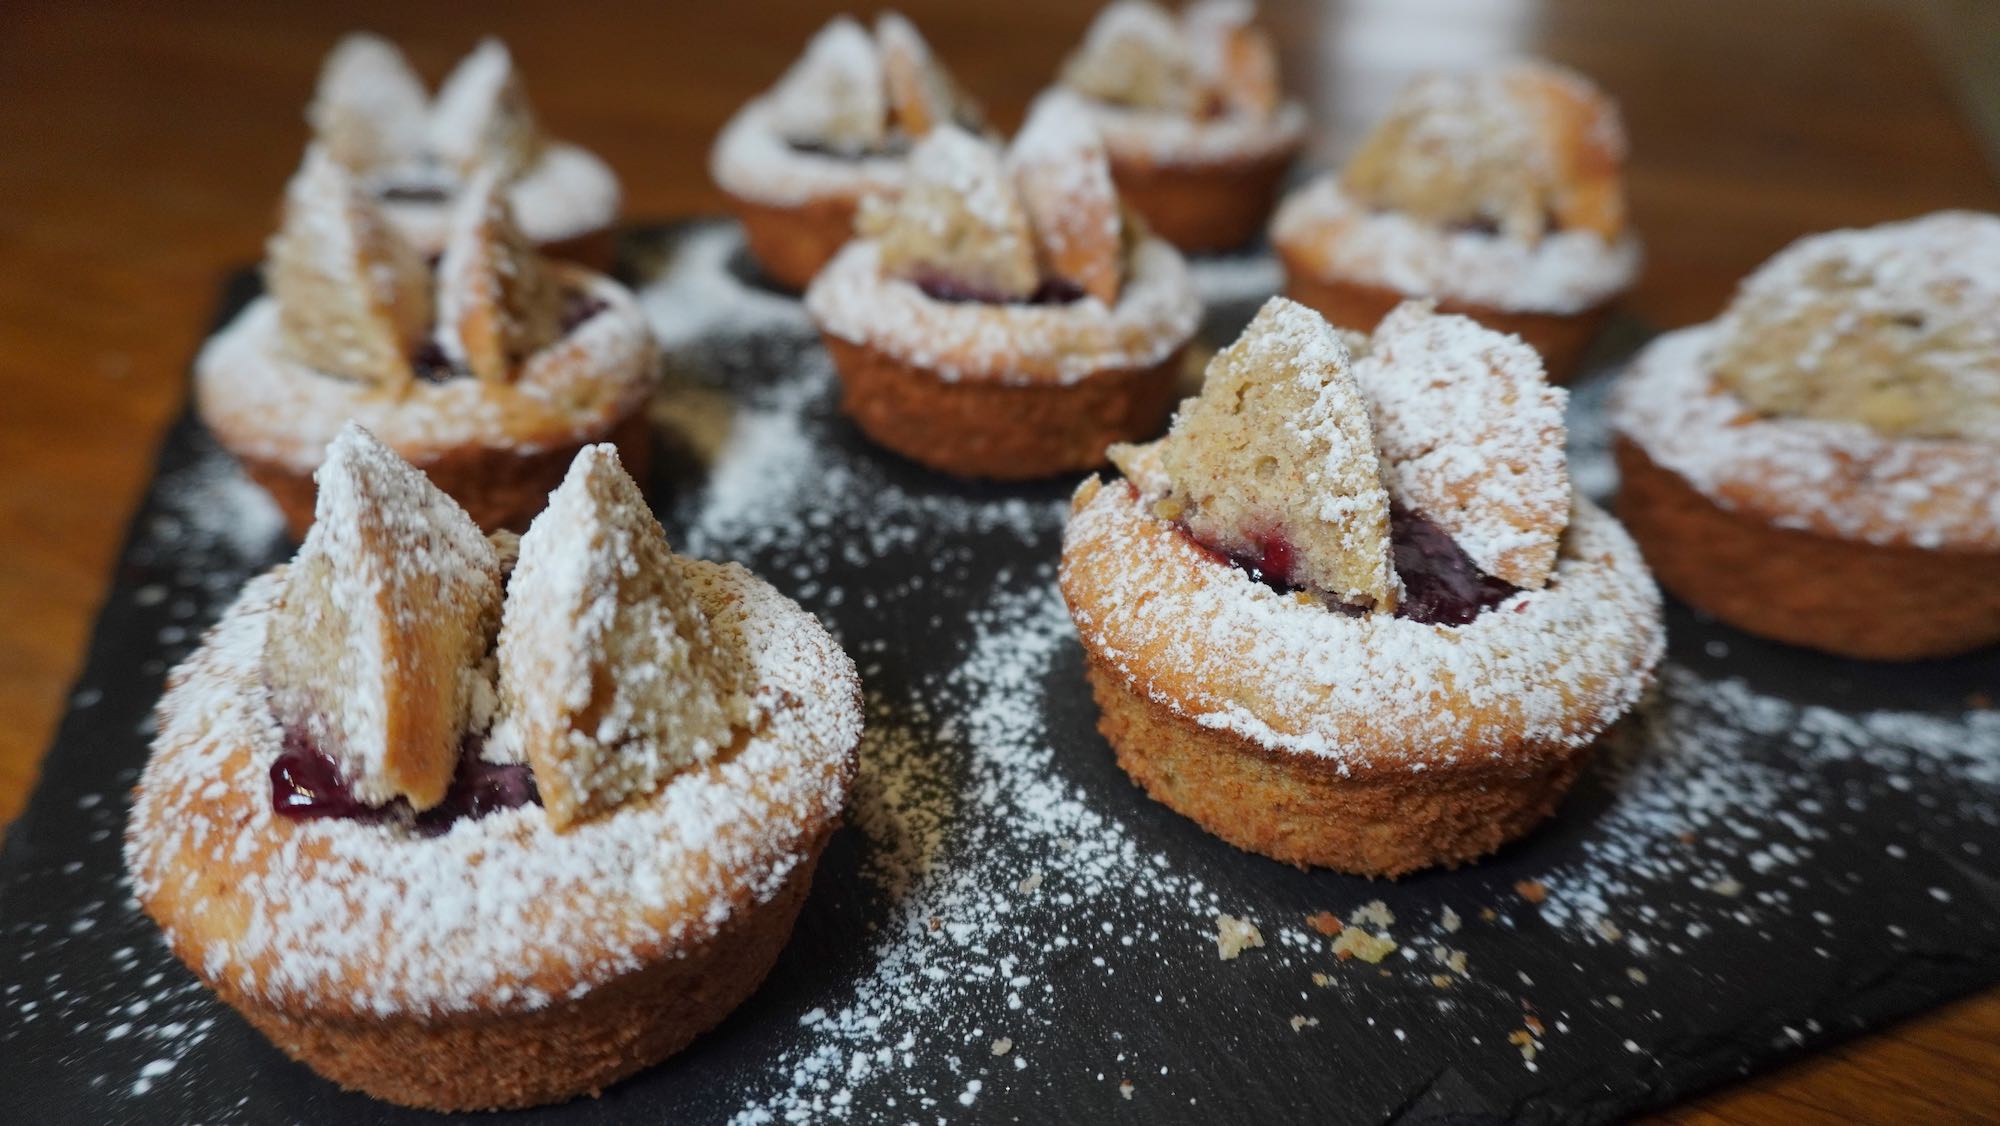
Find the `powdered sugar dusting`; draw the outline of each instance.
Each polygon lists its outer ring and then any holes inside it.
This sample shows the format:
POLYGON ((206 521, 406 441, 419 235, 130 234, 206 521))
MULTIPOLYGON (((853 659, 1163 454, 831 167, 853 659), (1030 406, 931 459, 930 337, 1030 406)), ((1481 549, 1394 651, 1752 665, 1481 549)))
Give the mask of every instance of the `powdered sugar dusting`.
POLYGON ((1272 239, 1321 276, 1383 286, 1408 296, 1449 298, 1510 311, 1571 314, 1602 304, 1629 285, 1638 272, 1641 256, 1638 243, 1629 236, 1612 244, 1587 230, 1559 230, 1534 243, 1470 230, 1447 230, 1393 210, 1375 211, 1350 199, 1330 174, 1285 198, 1272 223, 1272 239))
POLYGON ((1538 355, 1518 339, 1487 330, 1468 318, 1436 315, 1416 303, 1393 310, 1375 330, 1370 350, 1355 363, 1354 375, 1367 399, 1391 494, 1405 507, 1421 513, 1445 529, 1481 570, 1524 588, 1537 589, 1547 580, 1569 512, 1571 487, 1565 464, 1564 391, 1547 385, 1538 355))
POLYGON ((939 374, 943 379, 994 378, 1010 382, 1054 381, 1071 384, 1103 369, 1142 367, 1160 363, 1188 340, 1200 321, 1201 308, 1181 257, 1165 242, 1151 238, 1132 252, 1129 280, 1115 308, 1089 297, 1063 306, 997 306, 934 300, 910 282, 882 277, 876 245, 861 240, 844 247, 814 281, 807 294, 806 307, 825 332, 859 343, 866 343, 939 374))
MULTIPOLYGON (((747 559, 834 623, 864 668, 871 720, 851 818, 858 831, 835 839, 796 941, 758 997, 694 1051, 633 1080, 610 1097, 658 1116, 763 1122, 1161 1117, 1211 1114, 1277 1066, 1289 1090, 1356 1118, 1405 1104, 1433 1073, 1397 1061, 1445 1059, 1486 1098, 1512 1105, 1634 1108, 1827 1043, 1869 1021, 1844 1001, 1857 977, 1909 989, 1910 1004, 1991 979, 2000 933, 1978 890, 2000 825, 2000 714, 1957 699, 1991 678, 1991 662, 1942 662, 1916 676, 1787 654, 1676 611, 1676 652, 1658 691, 1545 828, 1481 865, 1394 884, 1294 871, 1224 847, 1130 787, 1100 739, 1063 605, 1048 588, 1066 490, 953 487, 870 449, 838 422, 831 375, 809 332, 759 323, 675 354, 684 386, 721 403, 711 471, 677 480, 665 522, 683 548, 747 559), (1254 920, 1266 944, 1217 961, 1216 915, 1254 920), (1371 961, 1334 950, 1328 928, 1365 929, 1371 961), (1740 1044, 1740 1055, 1687 1057, 1689 1037, 1740 1044), (1367 1057, 1382 1068, 1328 1068, 1326 1060, 1367 1057), (760 465, 776 465, 770 490, 755 489, 760 465)), ((72 1120, 265 1121, 295 1116, 304 1078, 175 965, 118 880, 117 835, 144 740, 132 733, 154 682, 181 647, 162 641, 159 651, 103 649, 72 704, 76 736, 51 755, 35 811, 13 828, 38 851, 0 876, 0 1042, 20 1069, 61 1058, 62 1082, 21 1087, 25 1106, 70 1106, 72 1120)), ((128 626, 197 630, 266 557, 244 559, 235 544, 267 550, 275 522, 220 501, 249 489, 223 454, 175 441, 187 467, 164 481, 107 611, 128 626)), ((1582 387, 1571 405, 1579 482, 1604 475, 1593 408, 1602 382, 1582 387)), ((735 324, 734 307, 692 311, 688 318, 735 324)))
POLYGON ((1611 416, 1618 432, 1636 442, 1656 463, 1678 474, 1719 505, 1768 519, 1779 526, 1886 545, 1992 551, 2000 548, 2000 474, 1993 445, 1971 441, 1883 437, 1859 423, 1797 418, 1762 418, 1716 381, 1712 367, 1718 327, 1713 323, 1671 333, 1652 342, 1632 363, 1614 393, 1611 416))

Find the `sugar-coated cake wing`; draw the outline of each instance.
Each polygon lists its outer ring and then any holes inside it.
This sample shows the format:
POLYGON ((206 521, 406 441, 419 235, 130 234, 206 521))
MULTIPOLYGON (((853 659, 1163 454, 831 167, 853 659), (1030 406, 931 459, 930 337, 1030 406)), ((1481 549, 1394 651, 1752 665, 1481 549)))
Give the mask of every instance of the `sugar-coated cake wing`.
POLYGON ((357 172, 418 157, 424 146, 429 97, 423 84, 394 43, 369 33, 352 33, 343 37, 325 59, 308 116, 317 140, 334 159, 357 172))
POLYGON ((410 359, 429 327, 432 309, 429 271, 418 254, 402 239, 346 171, 324 148, 313 146, 287 188, 282 226, 267 250, 266 281, 279 306, 280 330, 287 349, 297 360, 323 372, 397 392, 413 378, 410 359))
POLYGON ((1055 90, 1039 98, 1007 152, 1007 166, 1035 233, 1039 261, 1045 274, 1068 281, 1108 305, 1116 305, 1123 275, 1123 229, 1119 197, 1111 176, 1107 153, 1085 107, 1074 94, 1055 90))
POLYGON ((516 223, 503 179, 495 169, 482 169, 456 200, 446 246, 437 270, 437 341, 447 357, 484 381, 509 381, 523 360, 558 337, 560 322, 560 294, 541 257, 516 223))
POLYGON ((1161 443, 1161 464, 1171 484, 1165 509, 1199 539, 1282 572, 1272 577, 1380 611, 1393 610, 1400 594, 1392 565, 1388 494, 1384 486, 1366 403, 1350 369, 1350 354, 1334 330, 1316 313, 1282 297, 1269 300, 1243 334, 1211 363, 1201 395, 1184 402, 1169 434, 1161 443))
POLYGON ((431 149, 468 175, 481 165, 490 166, 510 177, 535 164, 544 143, 523 83, 507 48, 499 40, 489 38, 480 43, 455 69, 440 88, 428 126, 431 149))
POLYGON ((499 644, 501 708, 532 769, 551 823, 559 830, 653 791, 674 775, 708 760, 728 745, 748 712, 734 656, 719 650, 709 624, 643 497, 608 444, 583 449, 544 510, 521 539, 519 561, 510 582, 499 644))
POLYGON ((1541 589, 1551 574, 1572 504, 1565 450, 1564 391, 1547 385, 1539 356, 1518 338, 1487 329, 1467 317, 1437 314, 1425 303, 1407 302, 1386 316, 1352 369, 1371 410, 1375 436, 1391 496, 1405 508, 1418 512, 1447 532, 1481 570, 1524 589, 1541 589))
POLYGON ((375 806, 403 797, 416 810, 428 809, 444 798, 459 758, 459 741, 474 694, 467 674, 483 660, 501 609, 501 575, 493 547, 464 511, 417 470, 351 422, 331 445, 318 475, 317 520, 291 565, 265 641, 264 661, 275 717, 335 761, 357 799, 375 806))

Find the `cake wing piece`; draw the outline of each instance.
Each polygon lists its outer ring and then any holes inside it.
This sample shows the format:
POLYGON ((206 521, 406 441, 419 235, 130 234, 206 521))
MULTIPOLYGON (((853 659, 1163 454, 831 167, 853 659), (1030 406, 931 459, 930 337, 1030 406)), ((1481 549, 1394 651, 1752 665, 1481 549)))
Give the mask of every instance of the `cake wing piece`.
POLYGON ((1272 577, 1378 611, 1393 611, 1399 594, 1393 571, 1388 496, 1376 454, 1367 405, 1350 369, 1350 355, 1337 333, 1316 313, 1283 297, 1269 300, 1243 334, 1211 363, 1200 396, 1183 402, 1169 435, 1161 442, 1161 463, 1172 487, 1158 510, 1180 520, 1200 541, 1257 562, 1272 577))
POLYGON ((1256 116, 1268 116, 1277 110, 1282 96, 1275 51, 1267 35, 1255 25, 1256 6, 1248 0, 1202 0, 1184 9, 1181 20, 1197 75, 1225 108, 1256 116))
POLYGON ((1527 590, 1546 586, 1572 506, 1565 450, 1565 391, 1547 385, 1539 356, 1517 337, 1492 331, 1465 317, 1435 314, 1427 303, 1407 302, 1391 312, 1376 329, 1366 354, 1355 361, 1354 374, 1368 402, 1390 492, 1399 504, 1424 516, 1448 533, 1482 571, 1527 590))
POLYGON ((1063 84, 1089 97, 1119 105, 1191 114, 1202 108, 1195 64, 1179 23, 1161 7, 1146 0, 1118 0, 1099 13, 1078 50, 1064 64, 1061 79, 1063 84))
POLYGON ((559 336, 560 295, 541 258, 515 221, 505 184, 496 170, 482 169, 455 203, 446 244, 437 272, 437 341, 447 358, 487 382, 509 382, 523 360, 559 336))
POLYGON ((1039 98, 1007 152, 1007 167, 1029 217, 1042 267, 1048 275, 1069 281, 1107 305, 1116 305, 1122 280, 1123 236, 1119 198, 1111 176, 1107 151, 1081 100, 1065 91, 1054 91, 1039 98))
POLYGON ((896 12, 885 12, 877 18, 876 37, 890 118, 908 136, 919 139, 940 124, 951 123, 966 125, 976 123, 980 114, 969 98, 938 62, 926 41, 908 20, 896 12))
POLYGON ((419 346, 431 320, 430 274, 418 253, 403 240, 337 161, 321 147, 313 146, 287 188, 282 227, 267 249, 266 282, 278 305, 282 340, 290 354, 322 372, 397 392, 412 380, 410 357, 419 346))
POLYGON ((608 443, 585 448, 520 543, 520 557, 510 583, 499 647, 501 709, 533 770, 551 823, 558 829, 613 809, 626 799, 651 793, 675 774, 708 760, 732 741, 732 728, 747 718, 734 656, 719 651, 709 626, 644 499, 608 443))
POLYGON ((507 48, 497 39, 487 38, 454 69, 440 89, 428 124, 431 149, 468 176, 481 165, 494 167, 510 178, 530 166, 539 158, 543 140, 524 86, 507 48))
POLYGON ((324 62, 308 117, 319 143, 338 162, 359 172, 417 157, 423 149, 429 94, 398 48, 386 39, 367 33, 352 33, 342 38, 324 62))
POLYGON ((264 664, 275 716, 291 734, 301 734, 336 763, 357 799, 375 806, 403 797, 415 810, 427 809, 442 800, 453 778, 471 696, 466 673, 480 665, 498 625, 502 590, 499 566, 491 545, 463 510, 416 469, 351 422, 330 446, 319 471, 316 522, 290 567, 266 636, 264 664))
POLYGON ((860 153, 879 148, 886 139, 889 111, 882 62, 874 39, 854 19, 842 15, 830 21, 810 42, 807 48, 767 96, 775 127, 786 140, 817 145, 839 152, 860 153))
POLYGON ((1026 211, 1007 174, 998 147, 949 124, 935 130, 912 152, 901 197, 889 204, 872 199, 861 215, 861 231, 880 242, 880 263, 885 273, 899 277, 941 280, 982 300, 1026 299, 1039 286, 1034 237, 1026 211))

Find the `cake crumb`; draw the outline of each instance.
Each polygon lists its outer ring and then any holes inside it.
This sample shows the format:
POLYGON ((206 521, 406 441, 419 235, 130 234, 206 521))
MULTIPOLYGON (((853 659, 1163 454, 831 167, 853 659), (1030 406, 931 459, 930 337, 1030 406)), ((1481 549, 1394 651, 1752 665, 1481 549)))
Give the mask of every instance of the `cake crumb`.
POLYGON ((1364 904, 1352 913, 1350 920, 1354 925, 1387 928, 1394 925, 1395 916, 1382 900, 1377 899, 1364 904))
POLYGON ((1131 1080, 1127 1079, 1121 1081, 1119 1085, 1119 1091, 1122 1098, 1129 1101, 1133 1098, 1135 1087, 1131 1080))
POLYGON ((1264 947, 1265 943, 1260 931, 1250 920, 1225 914, 1219 914, 1215 917, 1216 929, 1216 941, 1220 959, 1233 961, 1244 949, 1264 947))
POLYGON ((994 1040, 991 1045, 991 1054, 996 1057, 1007 1055, 1013 1049, 1013 1042, 1010 1038, 1002 1037, 994 1040))
POLYGON ((1330 912, 1325 910, 1306 916, 1306 922, 1312 929, 1325 936, 1331 936, 1338 935, 1343 929, 1343 924, 1338 918, 1330 912))
POLYGON ((1533 1061, 1536 1057, 1540 1045, 1532 1033, 1526 1027, 1511 1032, 1507 1038, 1509 1043, 1519 1048, 1525 1061, 1533 1061))
POLYGON ((1290 1018, 1289 1024, 1294 1032, 1298 1032, 1310 1027, 1317 1027, 1320 1023, 1319 1018, 1300 1015, 1295 1015, 1290 1018))
POLYGON ((1331 976, 1323 972, 1316 971, 1311 974, 1311 980, 1315 986, 1324 987, 1330 984, 1332 980, 1331 976))
POLYGON ((1016 888, 1021 894, 1031 894, 1040 888, 1044 877, 1040 871, 1036 871, 1019 881, 1016 888))
POLYGON ((1463 925, 1461 918, 1450 906, 1442 908, 1440 919, 1440 926, 1447 933, 1457 933, 1463 925))
POLYGON ((1548 890, 1545 884, 1537 880, 1524 880, 1516 882, 1513 886, 1516 894, 1530 903, 1539 905, 1548 898, 1548 890))
POLYGON ((1370 964, 1378 964, 1397 949, 1397 944, 1385 935, 1371 935, 1357 926, 1346 928, 1334 941, 1332 949, 1336 956, 1343 960, 1355 958, 1370 964))

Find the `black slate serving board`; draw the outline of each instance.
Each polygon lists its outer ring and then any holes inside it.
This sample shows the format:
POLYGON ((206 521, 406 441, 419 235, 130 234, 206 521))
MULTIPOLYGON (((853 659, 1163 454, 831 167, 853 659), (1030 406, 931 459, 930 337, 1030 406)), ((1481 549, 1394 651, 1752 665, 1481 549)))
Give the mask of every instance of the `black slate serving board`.
MULTIPOLYGON (((1069 481, 1009 488, 952 483, 869 447, 838 415, 825 361, 793 302, 758 289, 727 226, 685 224, 634 236, 628 248, 670 352, 658 510, 681 551, 743 561, 821 615, 863 667, 872 721, 850 824, 831 845, 793 941, 761 992, 692 1050, 594 1099, 517 1116, 545 1122, 1021 1121, 1605 1121, 1673 1100, 1999 980, 2000 655, 1893 668, 1838 661, 1758 642, 1670 604, 1671 649, 1660 691, 1612 741, 1550 824, 1484 864, 1388 883, 1297 871, 1229 848, 1142 797, 1104 746, 1052 579, 1069 481), (1379 964, 1337 958, 1307 916, 1356 915, 1396 945, 1379 964), (1254 921, 1265 944, 1223 961, 1213 940, 1220 912, 1254 921)), ((428 1121, 435 1118, 343 1093, 283 1058, 172 960, 122 883, 118 841, 163 678, 248 576, 289 554, 272 514, 195 422, 183 417, 165 437, 153 486, 133 523, 41 783, 0 853, 0 1118, 18 1122, 428 1121)), ((1268 261, 1247 258, 1202 265, 1214 341, 1227 341, 1274 280, 1268 261)), ((1601 376, 1580 386, 1571 410, 1578 487, 1605 492, 1601 376)), ((1599 361, 1627 352, 1644 334, 1625 324, 1599 361)), ((225 294, 225 317, 255 291, 242 277, 225 294)))

